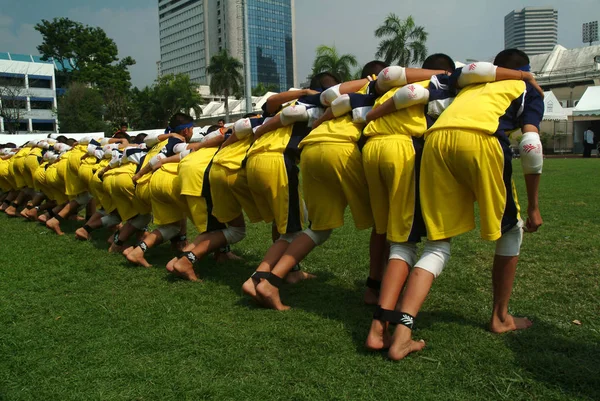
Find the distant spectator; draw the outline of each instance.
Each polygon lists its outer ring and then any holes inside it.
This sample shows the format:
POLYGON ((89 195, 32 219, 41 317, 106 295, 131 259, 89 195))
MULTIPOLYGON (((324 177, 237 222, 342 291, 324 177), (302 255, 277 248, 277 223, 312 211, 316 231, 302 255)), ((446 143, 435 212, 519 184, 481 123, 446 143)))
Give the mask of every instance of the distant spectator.
POLYGON ((225 124, 225 120, 224 119, 220 119, 219 121, 218 119, 218 124, 216 124, 220 127, 218 128, 223 128, 225 124))
POLYGON ((590 126, 584 133, 583 140, 584 138, 584 149, 583 158, 587 158, 591 157, 591 152, 594 147, 594 132, 592 131, 592 127, 590 126))

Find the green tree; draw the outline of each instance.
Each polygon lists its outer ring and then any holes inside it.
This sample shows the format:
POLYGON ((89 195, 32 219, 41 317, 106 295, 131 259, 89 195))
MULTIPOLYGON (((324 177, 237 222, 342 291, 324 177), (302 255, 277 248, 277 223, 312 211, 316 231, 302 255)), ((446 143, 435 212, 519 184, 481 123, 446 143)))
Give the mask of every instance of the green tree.
POLYGON ((427 56, 427 50, 426 43, 428 34, 422 26, 416 26, 411 15, 405 20, 400 19, 396 14, 390 13, 387 17, 382 25, 376 29, 375 34, 376 38, 383 38, 379 45, 376 55, 377 59, 383 57, 386 62, 390 64, 396 63, 402 66, 408 66, 412 64, 419 64, 423 62, 427 56))
POLYGON ((83 83, 73 82, 68 87, 64 95, 59 97, 57 111, 60 123, 60 132, 68 133, 104 132, 107 126, 103 120, 103 113, 104 107, 102 94, 96 89, 90 88, 83 83))
POLYGON ((342 81, 346 81, 351 80, 353 76, 352 69, 359 65, 355 56, 351 54, 346 54, 340 55, 335 46, 320 45, 316 50, 316 57, 313 64, 312 72, 312 76, 322 72, 330 72, 337 75, 342 81))
POLYGON ((210 89, 212 94, 224 96, 225 100, 225 121, 229 123, 229 108, 228 99, 231 94, 240 93, 243 87, 243 77, 242 75, 243 65, 238 59, 231 57, 226 49, 225 49, 212 57, 206 70, 210 78, 210 89))
POLYGON ((132 91, 132 116, 131 120, 134 125, 143 129, 164 128, 166 127, 171 116, 177 112, 183 112, 188 113, 191 108, 198 117, 201 113, 200 103, 204 100, 198 91, 198 85, 190 81, 189 76, 184 74, 169 74, 159 77, 151 87, 146 87, 141 90, 135 87, 132 91))
POLYGON ((278 92, 278 86, 274 84, 271 84, 265 85, 262 83, 258 83, 258 85, 252 89, 252 96, 259 97, 263 96, 268 92, 278 92))
POLYGON ((91 27, 66 18, 55 18, 51 21, 43 20, 35 25, 35 29, 42 35, 42 44, 37 47, 44 60, 54 59, 61 67, 58 76, 65 82, 76 81, 88 83, 102 90, 110 88, 117 91, 125 92, 129 90, 131 77, 128 68, 136 63, 131 57, 126 57, 120 60, 118 56, 118 48, 115 42, 99 27, 91 27))

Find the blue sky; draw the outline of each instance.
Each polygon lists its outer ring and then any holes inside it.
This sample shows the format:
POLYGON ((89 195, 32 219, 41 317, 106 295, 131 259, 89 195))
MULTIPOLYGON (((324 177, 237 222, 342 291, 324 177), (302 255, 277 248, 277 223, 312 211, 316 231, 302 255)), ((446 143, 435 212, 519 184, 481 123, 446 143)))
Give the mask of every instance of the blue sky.
MULTIPOLYGON (((424 26, 429 33, 428 47, 430 52, 445 52, 457 60, 492 58, 503 46, 503 17, 512 10, 526 6, 551 6, 559 10, 559 43, 567 47, 583 47, 581 40, 581 23, 600 19, 600 0, 532 0, 525 2, 517 0, 490 1, 480 0, 427 1, 419 0, 378 0, 372 3, 361 0, 296 0, 298 74, 301 81, 309 73, 315 49, 319 44, 336 45, 340 52, 355 54, 361 64, 370 61, 374 56, 378 42, 372 33, 389 12, 394 12, 402 17, 413 15, 417 23, 424 26)), ((39 20, 63 16, 90 25, 102 27, 116 42, 122 56, 131 55, 138 63, 131 70, 134 85, 141 86, 152 83, 156 75, 156 62, 159 58, 157 0, 0 0, 0 51, 35 53, 42 37, 32 28, 39 20)))

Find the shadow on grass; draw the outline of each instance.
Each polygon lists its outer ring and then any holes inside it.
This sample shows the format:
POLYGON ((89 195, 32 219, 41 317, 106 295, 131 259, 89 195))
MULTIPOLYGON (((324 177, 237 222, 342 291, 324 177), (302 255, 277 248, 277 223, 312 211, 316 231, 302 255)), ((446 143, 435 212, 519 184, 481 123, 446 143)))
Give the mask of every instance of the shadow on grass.
POLYGON ((536 323, 532 329, 517 333, 510 333, 505 336, 505 342, 514 354, 515 359, 523 369, 527 370, 535 380, 550 387, 557 386, 564 392, 573 395, 587 397, 591 399, 600 399, 600 345, 596 342, 584 339, 580 336, 575 337, 557 327, 543 322, 536 323))

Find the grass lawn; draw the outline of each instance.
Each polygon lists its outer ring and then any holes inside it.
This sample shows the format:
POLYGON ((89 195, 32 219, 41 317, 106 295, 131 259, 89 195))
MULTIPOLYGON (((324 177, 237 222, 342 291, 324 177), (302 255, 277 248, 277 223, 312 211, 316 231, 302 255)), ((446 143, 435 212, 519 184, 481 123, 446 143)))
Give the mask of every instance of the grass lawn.
MULTIPOLYGON (((318 275, 317 280, 283 288, 283 298, 294 309, 281 313, 259 309, 241 295, 240 285, 251 274, 269 245, 270 229, 266 224, 250 226, 248 238, 233 248, 246 260, 219 266, 207 259, 201 265, 204 283, 189 283, 170 279, 163 268, 172 254, 166 245, 148 253, 148 259, 158 267, 148 270, 128 266, 120 256, 107 254, 104 235, 87 244, 74 241, 74 223, 69 226, 66 237, 54 237, 41 225, 0 217, 0 400, 125 400, 216 399, 221 400, 378 399, 461 399, 600 399, 600 160, 573 160, 553 159, 546 162, 541 193, 541 210, 545 223, 539 234, 526 236, 511 307, 514 313, 532 318, 535 326, 527 331, 498 336, 484 330, 491 312, 491 263, 494 246, 479 239, 476 231, 455 240, 452 261, 436 283, 418 319, 416 335, 427 342, 426 350, 399 363, 392 363, 379 354, 366 353, 363 346, 373 310, 361 303, 368 269, 368 232, 356 232, 350 220, 302 264, 305 269, 318 275)), ((525 207, 523 179, 516 161, 518 187, 525 207)))

